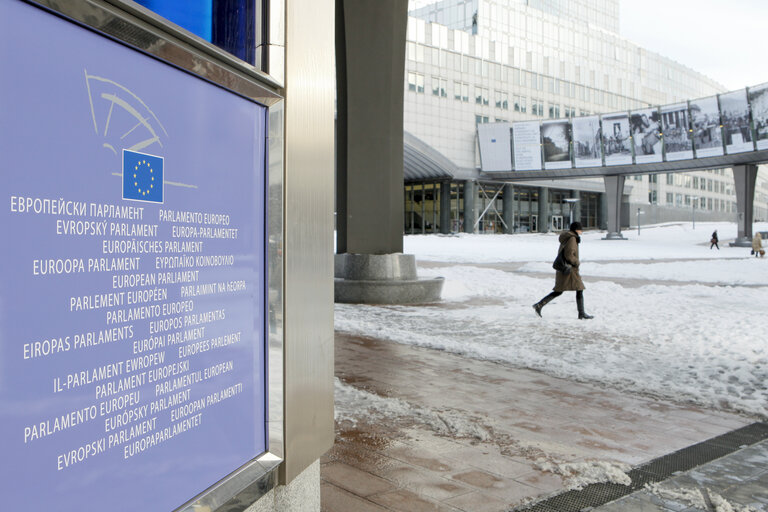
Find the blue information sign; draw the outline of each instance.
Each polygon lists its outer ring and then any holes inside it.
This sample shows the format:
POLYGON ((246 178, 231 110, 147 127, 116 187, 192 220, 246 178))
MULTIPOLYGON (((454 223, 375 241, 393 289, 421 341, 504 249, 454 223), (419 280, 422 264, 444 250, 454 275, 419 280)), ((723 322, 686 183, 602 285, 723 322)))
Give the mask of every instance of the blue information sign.
POLYGON ((74 510, 171 511, 265 451, 264 227, 265 108, 22 1, 5 0, 0 3, 0 234, 3 246, 0 269, 0 483, 4 510, 74 510))

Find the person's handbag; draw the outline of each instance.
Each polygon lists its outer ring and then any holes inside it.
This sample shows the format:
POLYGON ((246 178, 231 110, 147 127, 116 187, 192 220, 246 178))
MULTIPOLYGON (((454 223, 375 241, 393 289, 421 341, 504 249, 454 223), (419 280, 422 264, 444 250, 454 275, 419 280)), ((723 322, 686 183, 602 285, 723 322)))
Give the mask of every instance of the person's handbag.
POLYGON ((556 258, 553 263, 552 267, 557 271, 562 273, 565 275, 569 275, 572 269, 572 265, 566 261, 565 256, 564 258, 563 250, 560 250, 556 258))

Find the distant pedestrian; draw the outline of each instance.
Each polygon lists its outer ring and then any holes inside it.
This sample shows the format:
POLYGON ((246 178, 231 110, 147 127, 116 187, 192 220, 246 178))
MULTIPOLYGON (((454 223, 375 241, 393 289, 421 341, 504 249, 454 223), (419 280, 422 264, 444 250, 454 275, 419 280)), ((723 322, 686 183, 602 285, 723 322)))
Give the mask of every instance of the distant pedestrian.
POLYGON ((757 257, 761 255, 761 251, 764 255, 764 251, 762 249, 762 238, 760 233, 756 232, 752 240, 752 247, 754 255, 757 257))
POLYGON ((583 231, 582 225, 578 222, 573 222, 570 226, 570 230, 560 234, 559 239, 560 245, 558 251, 563 251, 563 256, 566 262, 571 265, 570 272, 566 273, 559 271, 556 272, 556 280, 554 290, 537 303, 532 306, 538 316, 542 316, 541 311, 545 305, 560 295, 565 291, 576 291, 576 299, 579 319, 591 319, 594 317, 585 313, 584 304, 583 291, 585 288, 579 273, 579 244, 581 240, 580 236, 583 231))
POLYGON ((717 232, 717 230, 716 230, 712 233, 711 237, 711 241, 710 239, 711 244, 710 248, 711 250, 714 245, 715 248, 716 246, 719 251, 719 246, 718 244, 719 240, 717 232))

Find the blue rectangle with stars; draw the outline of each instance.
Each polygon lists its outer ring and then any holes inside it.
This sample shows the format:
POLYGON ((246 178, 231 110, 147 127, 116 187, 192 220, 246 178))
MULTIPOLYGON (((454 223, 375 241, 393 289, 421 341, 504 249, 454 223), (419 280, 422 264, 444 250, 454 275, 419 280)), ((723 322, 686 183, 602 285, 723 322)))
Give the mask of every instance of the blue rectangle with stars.
POLYGON ((122 195, 124 199, 163 203, 163 157, 151 155, 123 149, 123 190, 122 195))

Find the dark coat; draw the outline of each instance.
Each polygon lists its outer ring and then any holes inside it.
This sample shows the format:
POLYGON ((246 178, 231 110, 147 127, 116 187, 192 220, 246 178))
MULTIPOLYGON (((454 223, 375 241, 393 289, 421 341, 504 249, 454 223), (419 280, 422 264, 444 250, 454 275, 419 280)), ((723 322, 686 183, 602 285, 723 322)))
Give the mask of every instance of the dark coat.
POLYGON ((559 292, 584 290, 585 288, 579 273, 579 265, 580 265, 578 244, 580 240, 578 235, 574 232, 570 231, 566 231, 561 234, 559 238, 560 244, 559 250, 563 250, 565 259, 573 266, 570 273, 566 275, 561 272, 556 272, 556 281, 554 290, 559 292))

